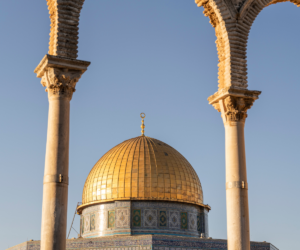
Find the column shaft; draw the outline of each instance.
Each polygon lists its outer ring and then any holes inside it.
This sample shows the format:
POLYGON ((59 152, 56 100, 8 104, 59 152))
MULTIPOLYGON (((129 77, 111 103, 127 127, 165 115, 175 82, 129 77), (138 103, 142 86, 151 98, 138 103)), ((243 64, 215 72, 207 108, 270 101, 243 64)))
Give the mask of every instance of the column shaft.
POLYGON ((43 189, 42 223, 41 234, 41 250, 66 250, 67 213, 69 173, 69 131, 70 103, 77 83, 82 75, 90 64, 90 62, 83 61, 50 55, 45 55, 42 60, 34 71, 41 80, 41 84, 45 87, 48 94, 49 103, 48 126, 43 189))
POLYGON ((230 250, 250 250, 250 242, 249 219, 248 199, 247 180, 245 146, 244 135, 244 121, 233 122, 231 121, 224 123, 225 127, 226 165, 226 192, 227 214, 227 226, 228 248, 230 250))
POLYGON ((208 98, 210 104, 214 106, 221 114, 225 128, 225 140, 226 162, 226 196, 227 218, 227 226, 228 250, 250 250, 250 234, 249 217, 248 194, 248 189, 246 163, 245 143, 244 134, 244 127, 247 116, 247 112, 261 93, 261 91, 253 91, 245 89, 237 89, 233 87, 226 87, 228 88, 221 89, 213 95, 208 98))
POLYGON ((68 193, 69 143, 69 126, 70 104, 70 99, 65 97, 57 96, 51 97, 49 92, 49 104, 48 127, 44 178, 43 193, 42 224, 41 237, 41 250, 64 250, 66 247, 67 213, 68 193))

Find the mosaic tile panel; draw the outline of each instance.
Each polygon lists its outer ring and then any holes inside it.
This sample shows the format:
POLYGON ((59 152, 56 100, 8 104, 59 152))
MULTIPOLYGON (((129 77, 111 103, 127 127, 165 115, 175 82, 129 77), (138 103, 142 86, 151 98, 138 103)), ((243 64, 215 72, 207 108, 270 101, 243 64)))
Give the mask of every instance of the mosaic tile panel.
POLYGON ((108 211, 108 228, 114 228, 115 226, 115 211, 108 211))
POLYGON ((84 218, 82 215, 80 218, 80 231, 82 235, 84 232, 84 218))
POLYGON ((99 229, 101 224, 107 224, 103 222, 106 222, 104 221, 103 218, 102 214, 103 216, 103 211, 101 212, 96 212, 95 215, 95 228, 98 229, 99 229), (102 218, 102 221, 100 221, 100 218, 102 218))
POLYGON ((197 231, 197 214, 189 213, 189 223, 188 221, 189 230, 196 231, 197 231))
POLYGON ((188 216, 187 212, 181 212, 180 215, 181 229, 188 229, 188 216))
POLYGON ((197 215, 197 231, 201 232, 199 231, 201 231, 201 226, 200 215, 197 215))
POLYGON ((204 222, 205 226, 204 224, 205 232, 205 236, 208 237, 209 236, 209 232, 208 217, 208 212, 209 211, 205 210, 204 222))
POLYGON ((169 227, 172 229, 179 229, 180 227, 180 216, 178 211, 169 211, 169 227))
POLYGON ((129 218, 130 220, 130 210, 128 209, 117 209, 116 212, 116 224, 118 228, 123 228, 130 227, 129 218))
POLYGON ((157 227, 157 210, 151 209, 145 209, 144 214, 144 226, 147 227, 157 227))
POLYGON ((141 210, 139 209, 134 209, 132 214, 132 219, 133 227, 141 227, 141 210))
POLYGON ((84 230, 85 232, 89 232, 90 230, 90 214, 86 215, 84 217, 84 230))
POLYGON ((96 226, 95 213, 93 213, 92 215, 91 213, 90 220, 90 231, 94 231, 96 226))
POLYGON ((167 227, 167 211, 159 211, 159 226, 162 227, 167 227))
POLYGON ((161 209, 163 208, 167 210, 173 210, 176 206, 176 209, 183 211, 195 213, 200 213, 202 208, 196 205, 180 203, 167 202, 155 201, 156 202, 150 201, 135 201, 133 202, 132 203, 132 208, 135 209, 149 208, 156 209, 161 209))
MULTIPOLYGON (((205 211, 200 207, 194 205, 169 202, 157 202, 127 201, 125 202, 119 201, 110 203, 92 206, 84 209, 81 217, 84 218, 83 227, 81 233, 82 237, 85 238, 108 236, 120 234, 124 235, 129 234, 133 235, 150 234, 176 235, 183 236, 199 237, 201 232, 197 230, 198 226, 197 221, 197 215, 200 216, 200 227, 204 233, 205 211), (181 212, 187 213, 187 228, 181 228, 181 212), (89 216, 89 228, 85 229, 87 216, 89 216), (109 211, 115 211, 115 216, 109 217, 109 211), (202 217, 203 225, 201 222, 202 217)), ((204 235, 208 237, 208 233, 204 235)))

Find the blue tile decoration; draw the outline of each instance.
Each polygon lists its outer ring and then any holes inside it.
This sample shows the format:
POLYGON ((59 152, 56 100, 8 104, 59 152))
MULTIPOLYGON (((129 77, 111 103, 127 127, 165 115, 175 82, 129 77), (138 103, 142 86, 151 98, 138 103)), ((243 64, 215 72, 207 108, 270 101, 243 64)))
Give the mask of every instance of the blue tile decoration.
POLYGON ((127 208, 116 209, 116 222, 117 228, 125 228, 130 227, 130 210, 131 209, 127 208))
POLYGON ((192 231, 197 231, 197 214, 192 213, 188 213, 188 229, 192 231))
POLYGON ((181 212, 180 215, 181 225, 181 229, 188 229, 188 217, 187 212, 181 212))
POLYGON ((95 223, 96 225, 95 218, 95 213, 93 213, 92 215, 91 213, 90 220, 90 231, 96 230, 95 229, 95 223))
POLYGON ((85 217, 81 216, 81 234, 85 233, 84 232, 84 218, 85 217))
POLYGON ((167 227, 167 212, 165 211, 159 211, 159 226, 162 227, 167 227))
POLYGON ((115 226, 115 212, 113 209, 112 211, 108 211, 108 228, 114 228, 115 226))
POLYGON ((169 211, 169 228, 172 229, 180 229, 180 216, 179 211, 169 211))
POLYGON ((208 218, 203 208, 192 204, 183 204, 174 202, 152 201, 116 201, 118 202, 113 202, 91 206, 84 209, 81 216, 83 220, 80 233, 83 238, 90 238, 102 236, 123 235, 143 235, 147 234, 164 235, 173 235, 195 237, 200 237, 200 234, 205 232, 205 236, 208 237, 208 230, 205 231, 207 221, 204 220, 208 218), (187 227, 181 228, 181 212, 187 212, 187 227), (109 218, 109 211, 115 211, 114 226, 108 224, 114 218, 109 218), (200 215, 200 231, 198 231, 198 220, 197 215, 200 215), (95 227, 93 222, 95 218, 95 227))
POLYGON ((153 209, 145 209, 144 212, 144 227, 147 228, 157 228, 157 210, 153 209))
POLYGON ((141 210, 139 209, 134 209, 133 212, 132 219, 133 227, 141 227, 141 210))

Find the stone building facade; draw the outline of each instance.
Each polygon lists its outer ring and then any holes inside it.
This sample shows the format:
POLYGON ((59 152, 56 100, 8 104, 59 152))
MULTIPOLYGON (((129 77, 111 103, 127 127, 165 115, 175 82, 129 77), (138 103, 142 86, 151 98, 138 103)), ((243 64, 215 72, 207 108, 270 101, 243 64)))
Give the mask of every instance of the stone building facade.
MULTIPOLYGON (((147 235, 142 236, 123 236, 101 237, 88 239, 84 238, 67 240, 67 250, 227 250, 227 240, 211 239, 204 239, 187 237, 169 236, 147 235)), ((6 250, 40 250, 40 241, 29 241, 8 249, 6 250)), ((251 250, 279 250, 270 243, 264 242, 251 242, 251 250)))

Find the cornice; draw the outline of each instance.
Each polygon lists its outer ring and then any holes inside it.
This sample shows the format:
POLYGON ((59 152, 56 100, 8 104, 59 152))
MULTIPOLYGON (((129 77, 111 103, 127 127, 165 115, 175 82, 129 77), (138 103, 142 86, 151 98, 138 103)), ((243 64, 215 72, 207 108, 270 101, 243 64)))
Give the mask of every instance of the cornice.
POLYGON ((34 73, 36 73, 38 78, 44 77, 43 76, 45 72, 48 68, 58 68, 72 70, 77 70, 82 72, 83 73, 85 72, 90 64, 90 62, 68 58, 46 54, 41 61, 34 71, 34 73))

